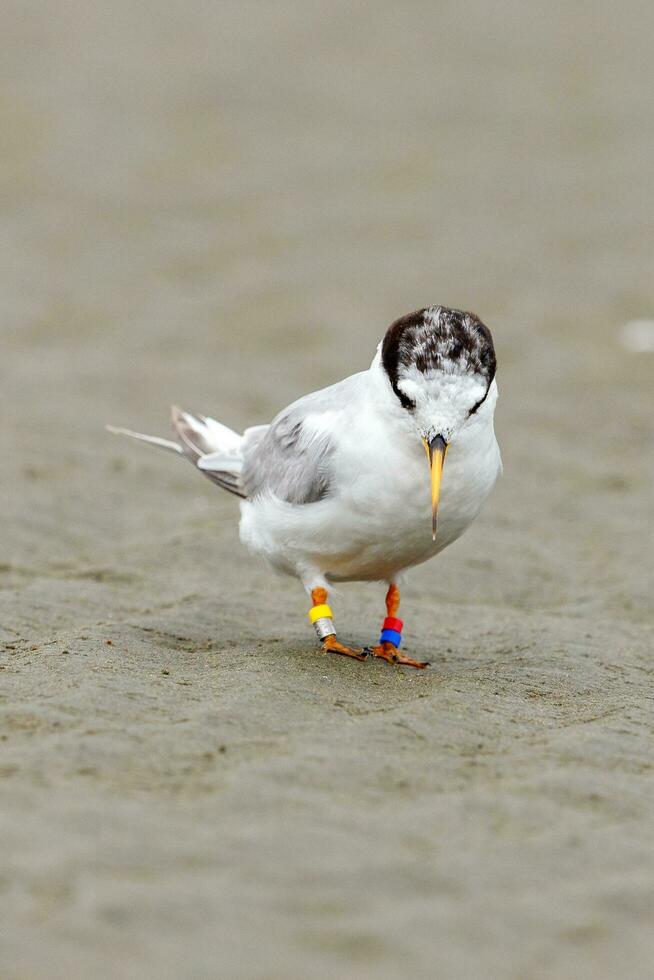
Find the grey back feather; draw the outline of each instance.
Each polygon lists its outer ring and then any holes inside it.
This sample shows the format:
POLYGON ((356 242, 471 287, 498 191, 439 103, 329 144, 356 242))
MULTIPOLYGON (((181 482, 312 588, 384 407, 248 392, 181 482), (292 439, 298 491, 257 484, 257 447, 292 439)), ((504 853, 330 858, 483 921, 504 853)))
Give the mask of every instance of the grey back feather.
POLYGON ((334 449, 335 433, 321 430, 308 422, 329 411, 338 410, 355 395, 354 376, 329 387, 303 397, 281 412, 268 427, 260 426, 246 431, 244 435, 241 485, 248 499, 254 498, 260 494, 268 492, 289 503, 306 504, 318 501, 330 493, 330 464, 334 449))

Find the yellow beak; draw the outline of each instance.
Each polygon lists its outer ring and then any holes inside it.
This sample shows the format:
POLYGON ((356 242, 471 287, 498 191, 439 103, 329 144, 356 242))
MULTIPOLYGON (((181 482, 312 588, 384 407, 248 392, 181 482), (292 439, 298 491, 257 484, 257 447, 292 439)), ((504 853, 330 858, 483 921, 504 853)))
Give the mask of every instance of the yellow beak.
POLYGON ((448 444, 442 436, 438 435, 429 442, 423 438, 423 442, 427 455, 430 468, 431 486, 432 520, 432 537, 435 541, 437 528, 437 514, 440 496, 442 472, 445 458, 448 448, 448 444))

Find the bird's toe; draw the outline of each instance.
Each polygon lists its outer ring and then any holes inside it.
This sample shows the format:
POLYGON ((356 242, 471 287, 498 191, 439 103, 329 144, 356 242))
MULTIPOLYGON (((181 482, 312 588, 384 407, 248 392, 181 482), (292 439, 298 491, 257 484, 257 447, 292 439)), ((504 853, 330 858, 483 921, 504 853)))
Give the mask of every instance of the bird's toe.
POLYGON ((395 646, 388 642, 384 642, 371 648, 370 651, 373 655, 390 663, 396 665, 409 666, 418 669, 423 669, 431 665, 430 663, 416 660, 400 654, 395 646))
POLYGON ((323 643, 324 647, 331 652, 340 655, 350 657, 359 661, 366 661, 369 649, 356 649, 346 646, 336 639, 335 635, 331 635, 326 637, 323 643))

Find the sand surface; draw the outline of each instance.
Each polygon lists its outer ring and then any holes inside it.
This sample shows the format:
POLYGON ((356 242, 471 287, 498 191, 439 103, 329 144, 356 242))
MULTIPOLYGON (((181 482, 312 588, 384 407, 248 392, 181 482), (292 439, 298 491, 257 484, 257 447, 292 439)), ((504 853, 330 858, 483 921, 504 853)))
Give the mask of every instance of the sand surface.
MULTIPOLYGON (((652 3, 456 3, 30 2, 7 0, 0 45, 2 426, 0 603, 0 971, 3 980, 98 978, 261 980, 428 978, 534 980, 650 978, 654 954, 653 551, 652 356, 629 353, 619 342, 623 322, 654 315, 652 3), (410 577, 402 605, 408 651, 433 663, 424 674, 346 661, 315 649, 299 584, 273 576, 238 545, 236 503, 175 459, 106 435, 107 420, 165 435, 170 402, 212 414, 237 428, 267 420, 291 399, 366 366, 387 323, 419 305, 438 303, 475 309, 496 333, 501 392, 497 421, 506 474, 482 517, 460 542, 410 577)), ((383 611, 381 586, 344 585, 333 601, 344 637, 363 644, 374 640, 383 611)))

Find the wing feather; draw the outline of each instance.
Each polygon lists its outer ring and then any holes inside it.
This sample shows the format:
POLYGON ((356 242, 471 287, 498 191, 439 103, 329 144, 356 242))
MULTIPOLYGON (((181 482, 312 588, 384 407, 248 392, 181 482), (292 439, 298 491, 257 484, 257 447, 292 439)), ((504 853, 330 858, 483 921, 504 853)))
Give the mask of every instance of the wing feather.
POLYGON ((249 500, 263 493, 270 493, 291 504, 307 504, 321 500, 332 491, 332 459, 337 445, 338 431, 337 418, 341 409, 355 398, 360 390, 356 382, 359 376, 355 375, 327 388, 303 397, 281 412, 268 427, 256 427, 245 432, 243 446, 243 465, 241 484, 249 500))

